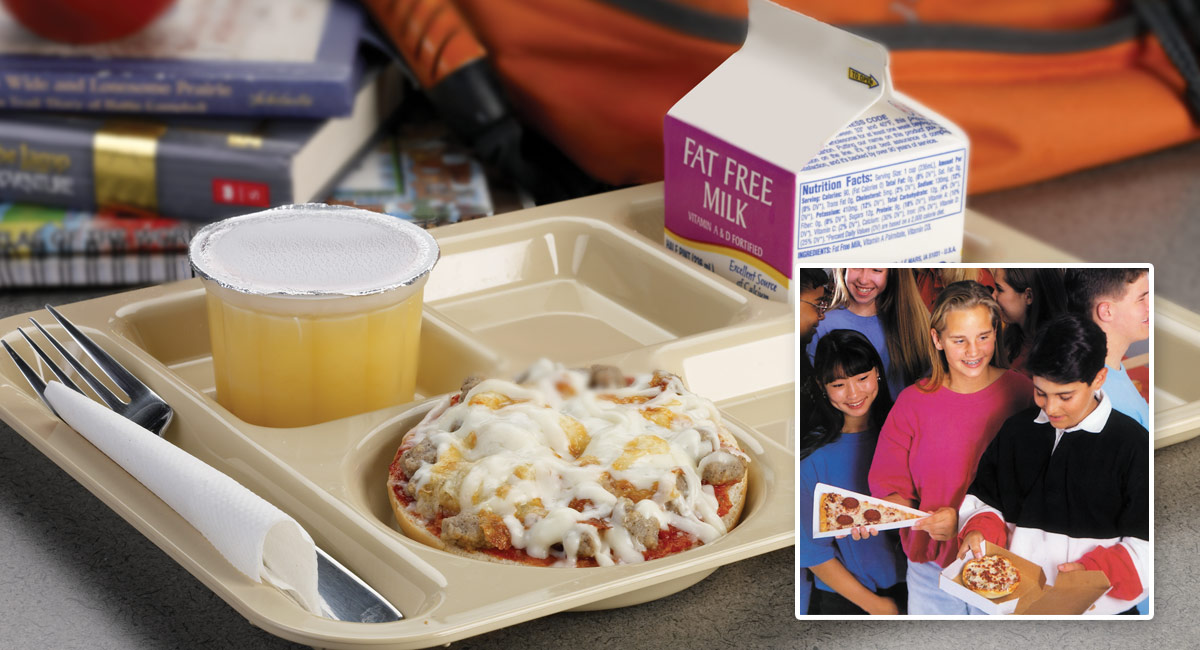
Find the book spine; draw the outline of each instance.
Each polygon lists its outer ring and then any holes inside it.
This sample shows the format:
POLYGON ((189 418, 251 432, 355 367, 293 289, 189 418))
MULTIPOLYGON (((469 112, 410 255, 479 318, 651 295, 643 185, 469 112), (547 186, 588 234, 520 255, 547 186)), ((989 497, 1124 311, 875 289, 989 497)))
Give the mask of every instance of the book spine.
POLYGON ((240 76, 234 75, 167 73, 151 71, 106 71, 82 74, 69 72, 26 70, 0 58, 0 110, 41 111, 167 116, 171 115, 309 118, 341 117, 350 114, 356 89, 354 75, 346 74, 344 79, 324 78, 289 73, 283 77, 272 79, 269 74, 240 76))
POLYGON ((254 146, 236 147, 238 137, 174 130, 161 137, 152 129, 133 129, 127 125, 111 129, 103 125, 67 127, 0 120, 0 201, 41 205, 89 211, 112 206, 141 209, 180 219, 211 221, 292 201, 291 163, 295 150, 270 143, 252 142, 254 146))
POLYGON ((236 134, 214 143, 212 134, 200 134, 179 130, 160 140, 156 164, 157 212, 170 217, 208 222, 295 202, 295 194, 292 182, 292 166, 296 152, 288 143, 257 141, 252 137, 244 147, 236 134))
POLYGON ((91 209, 95 204, 93 181, 92 133, 85 129, 58 129, 22 122, 10 122, 0 119, 0 200, 68 208, 91 209))

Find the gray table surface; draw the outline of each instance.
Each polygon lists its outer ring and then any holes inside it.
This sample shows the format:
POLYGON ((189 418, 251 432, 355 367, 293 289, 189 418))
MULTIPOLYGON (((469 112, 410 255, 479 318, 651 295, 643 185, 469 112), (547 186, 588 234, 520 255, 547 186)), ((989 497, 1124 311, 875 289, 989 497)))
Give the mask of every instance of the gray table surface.
MULTIPOLYGON (((1200 439, 1155 452, 1155 618, 1150 621, 871 621, 798 621, 793 618, 794 554, 791 547, 727 566, 688 590, 654 602, 620 610, 555 615, 458 642, 458 648, 661 647, 820 648, 987 648, 991 647, 1186 648, 1200 645, 1190 604, 1195 597, 1194 578, 1200 570, 1200 439)), ((298 646, 265 633, 249 623, 5 425, 0 427, 0 648, 285 648, 298 646)), ((1191 309, 1200 311, 1200 255, 1200 143, 1026 187, 971 198, 974 208, 1091 262, 1154 262, 1157 293, 1191 309)), ((103 290, 14 291, 0 296, 0 317, 104 295, 103 290)))

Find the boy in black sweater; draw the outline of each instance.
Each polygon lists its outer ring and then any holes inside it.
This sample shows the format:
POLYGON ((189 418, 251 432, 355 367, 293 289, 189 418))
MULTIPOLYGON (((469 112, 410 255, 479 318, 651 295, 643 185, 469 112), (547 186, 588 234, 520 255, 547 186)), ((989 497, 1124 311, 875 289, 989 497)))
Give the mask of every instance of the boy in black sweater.
POLYGON ((959 511, 961 558, 968 550, 980 558, 984 539, 1007 549, 1041 566, 1049 583, 1054 583, 1059 573, 1086 569, 1103 571, 1112 586, 1087 614, 1135 614, 1134 604, 1146 595, 1151 572, 1149 560, 1149 444, 1147 431, 1131 418, 1115 410, 1103 392, 1107 343, 1104 332, 1092 320, 1077 314, 1063 314, 1047 323, 1037 334, 1026 368, 1032 371, 1036 406, 1008 419, 981 458, 977 474, 959 511))

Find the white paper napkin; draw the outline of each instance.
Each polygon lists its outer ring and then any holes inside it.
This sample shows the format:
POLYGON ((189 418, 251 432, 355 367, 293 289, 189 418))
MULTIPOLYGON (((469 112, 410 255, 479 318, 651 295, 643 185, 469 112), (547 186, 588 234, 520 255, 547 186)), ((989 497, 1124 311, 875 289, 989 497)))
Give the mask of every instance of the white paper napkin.
POLYGON ((45 397, 63 420, 152 491, 202 533, 235 568, 256 582, 268 581, 313 614, 321 613, 317 591, 317 564, 315 546, 310 536, 294 519, 226 475, 158 436, 56 381, 51 381, 46 388, 45 397))

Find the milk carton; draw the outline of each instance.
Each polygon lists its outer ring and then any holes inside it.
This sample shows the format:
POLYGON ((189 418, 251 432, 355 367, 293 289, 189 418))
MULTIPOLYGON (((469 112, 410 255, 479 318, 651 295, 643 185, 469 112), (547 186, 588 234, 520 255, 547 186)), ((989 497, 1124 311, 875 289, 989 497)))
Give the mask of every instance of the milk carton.
POLYGON ((790 301, 795 261, 826 263, 958 262, 961 256, 968 153, 967 137, 959 128, 891 87, 887 50, 881 45, 819 22, 766 0, 749 0, 749 35, 741 48, 670 109, 664 121, 665 243, 671 250, 730 279, 759 296, 790 301))

